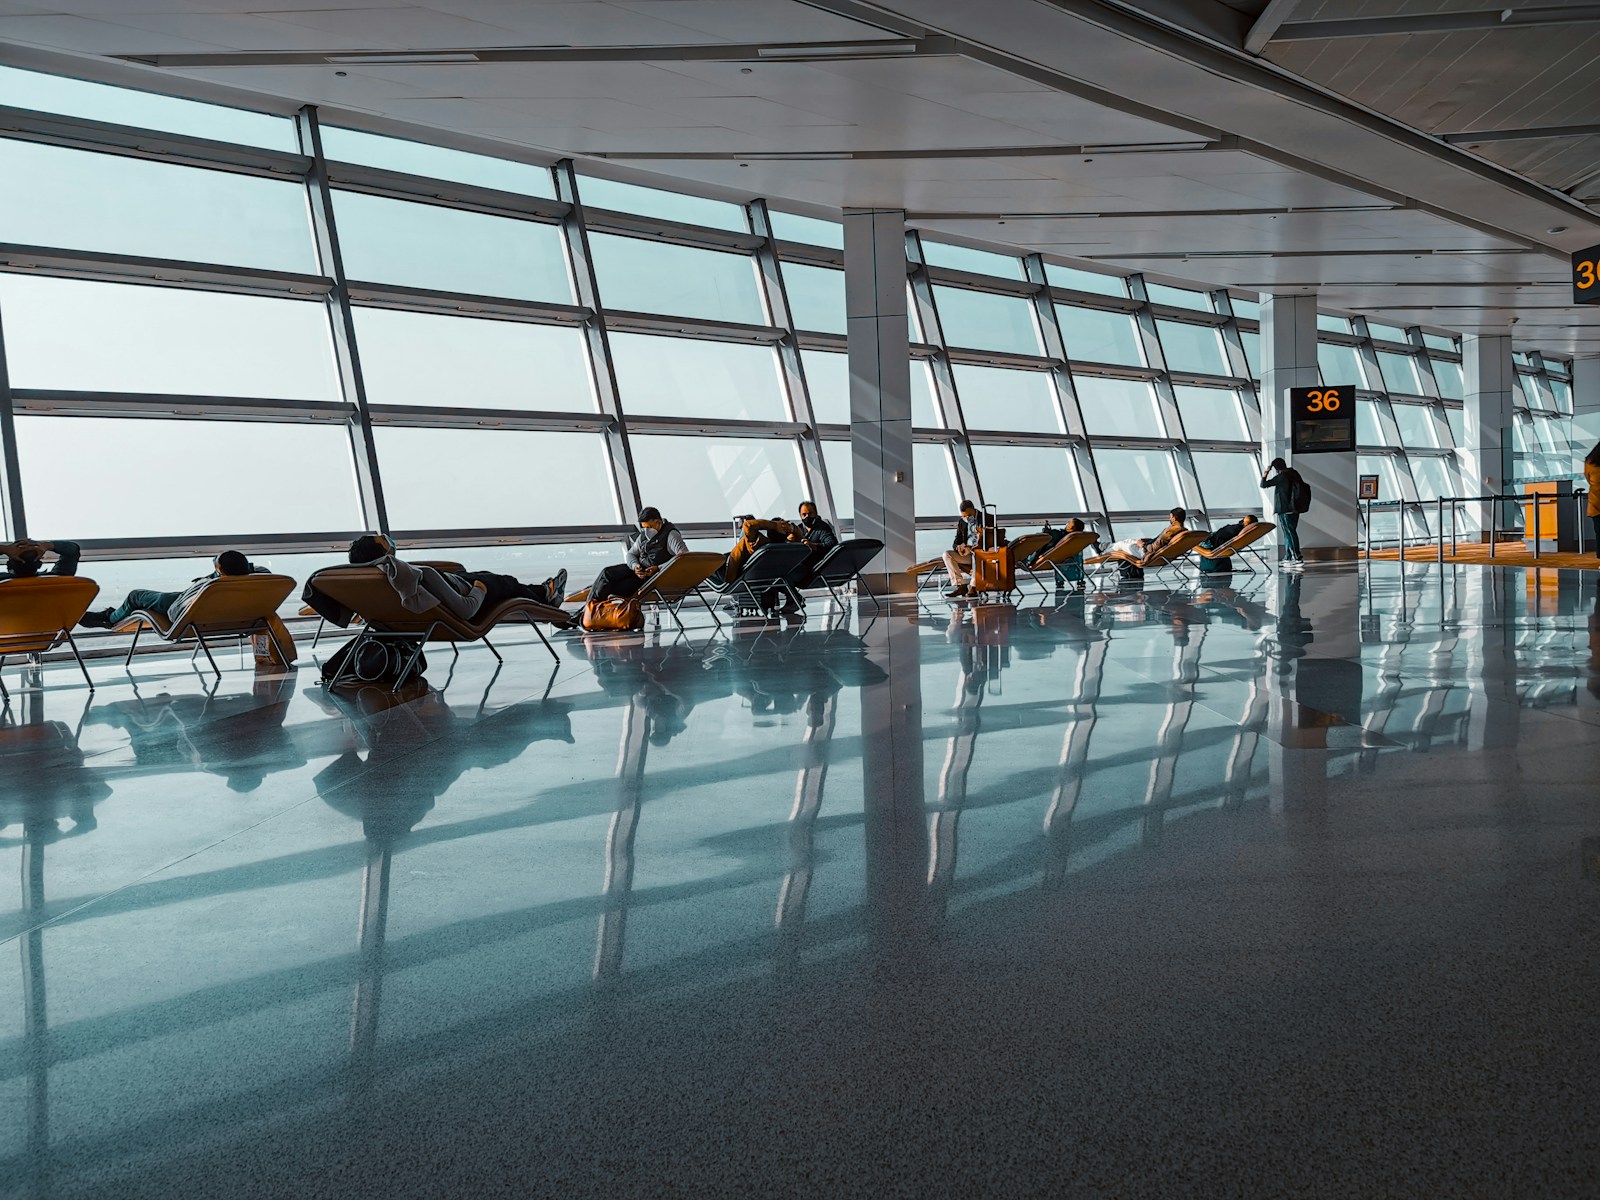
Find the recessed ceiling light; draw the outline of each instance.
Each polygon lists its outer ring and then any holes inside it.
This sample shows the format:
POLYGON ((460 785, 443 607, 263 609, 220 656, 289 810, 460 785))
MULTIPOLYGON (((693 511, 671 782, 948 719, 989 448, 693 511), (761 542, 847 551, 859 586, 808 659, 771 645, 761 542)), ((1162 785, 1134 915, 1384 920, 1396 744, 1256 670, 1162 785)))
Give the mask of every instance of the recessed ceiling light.
POLYGON ((1549 227, 1547 230, 1547 234, 1559 234, 1567 231, 1568 227, 1563 225, 1549 227))

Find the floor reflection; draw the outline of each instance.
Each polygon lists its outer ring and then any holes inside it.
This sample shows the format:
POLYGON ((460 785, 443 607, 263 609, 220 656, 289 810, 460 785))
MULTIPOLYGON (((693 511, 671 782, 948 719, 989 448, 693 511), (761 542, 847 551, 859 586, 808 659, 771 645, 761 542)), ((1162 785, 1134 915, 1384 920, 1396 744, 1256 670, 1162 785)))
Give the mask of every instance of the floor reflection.
MULTIPOLYGON (((0 792, 0 855, 17 865, 19 971, 0 980, 0 1095, 21 1117, 0 1139, 0 1174, 44 1196, 73 1178, 144 1178, 151 1160, 128 1149, 129 1130, 159 1131, 163 1166, 217 1135, 249 1143, 260 1120, 304 1120, 307 1144, 331 1104, 369 1122, 372 1108, 510 1036, 568 1037, 583 1014, 689 1009, 702 987, 810 989, 821 971, 871 979, 886 1022, 905 994, 950 968, 942 946, 997 918, 1057 936, 1063 898, 1088 896, 1110 872, 1126 886, 1217 845, 1245 863, 1326 834, 1328 814, 1369 799, 1368 780, 1393 790, 1392 820, 1404 822, 1407 794, 1457 783, 1464 792, 1556 760, 1600 726, 1600 597, 1592 580, 1427 572, 1398 564, 1382 571, 1329 570, 1215 586, 1113 588, 1039 606, 938 604, 830 625, 568 639, 555 676, 467 652, 436 664, 437 680, 393 695, 375 688, 330 694, 305 678, 226 679, 213 695, 198 680, 74 690, 47 671, 21 683, 0 715, 0 771, 25 785, 0 792)), ((609 1042, 606 1070, 627 1073, 628 1056, 609 1042)))

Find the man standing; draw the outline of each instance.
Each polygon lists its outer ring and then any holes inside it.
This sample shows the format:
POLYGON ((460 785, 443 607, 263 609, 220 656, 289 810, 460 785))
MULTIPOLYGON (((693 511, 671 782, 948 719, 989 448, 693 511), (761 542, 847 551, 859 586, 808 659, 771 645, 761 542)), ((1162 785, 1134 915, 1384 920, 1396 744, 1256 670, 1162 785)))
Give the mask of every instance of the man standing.
POLYGON ((1282 457, 1273 460, 1261 480, 1261 487, 1274 489, 1273 509, 1282 538, 1284 567, 1296 569, 1304 566, 1298 535, 1298 522, 1300 514, 1301 489, 1306 487, 1300 473, 1288 466, 1282 457))

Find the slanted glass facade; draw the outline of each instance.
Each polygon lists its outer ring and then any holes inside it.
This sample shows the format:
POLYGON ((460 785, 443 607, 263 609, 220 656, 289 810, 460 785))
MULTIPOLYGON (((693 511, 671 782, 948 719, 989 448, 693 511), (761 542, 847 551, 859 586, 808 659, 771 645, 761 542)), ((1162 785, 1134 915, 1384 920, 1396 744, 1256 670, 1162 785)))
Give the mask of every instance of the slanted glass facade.
MULTIPOLYGON (((7 533, 86 539, 100 559, 172 558, 227 542, 294 570, 317 565, 359 530, 385 528, 412 547, 479 548, 475 558, 526 573, 606 559, 641 505, 658 505, 698 538, 724 538, 735 513, 790 513, 806 497, 848 523, 851 501, 842 232, 838 222, 590 177, 563 162, 549 167, 320 124, 314 109, 291 116, 245 111, 10 69, 0 70, 0 104, 21 111, 0 142, 0 166, 15 185, 0 196, 0 491, 7 533)), ((1249 299, 942 242, 914 231, 907 238, 918 521, 930 534, 949 525, 962 495, 995 503, 1014 528, 1078 514, 1117 534, 1142 531, 1176 504, 1213 524, 1259 508, 1259 308, 1249 299)), ((1462 368, 1451 336, 1328 314, 1319 321, 1323 375, 1359 387, 1361 458, 1408 507, 1384 537, 1426 535, 1434 496, 1460 491, 1462 368)), ((1570 366, 1519 353, 1515 440, 1518 479, 1569 476, 1570 366)))

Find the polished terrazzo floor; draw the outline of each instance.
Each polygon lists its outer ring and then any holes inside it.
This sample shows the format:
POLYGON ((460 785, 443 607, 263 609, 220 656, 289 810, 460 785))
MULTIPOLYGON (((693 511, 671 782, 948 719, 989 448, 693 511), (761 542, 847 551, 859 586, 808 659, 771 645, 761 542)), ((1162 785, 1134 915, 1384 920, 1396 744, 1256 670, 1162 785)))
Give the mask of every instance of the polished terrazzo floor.
POLYGON ((3 673, 12 698, 0 717, 0 957, 0 1194, 27 1196, 1584 1196, 1600 1175, 1600 578, 1590 574, 1376 563, 1210 589, 1156 586, 1016 609, 929 606, 797 627, 557 642, 559 665, 534 642, 431 658, 430 688, 393 701, 376 691, 327 696, 311 668, 259 678, 231 656, 220 685, 171 656, 95 665, 92 695, 63 667, 3 673))

